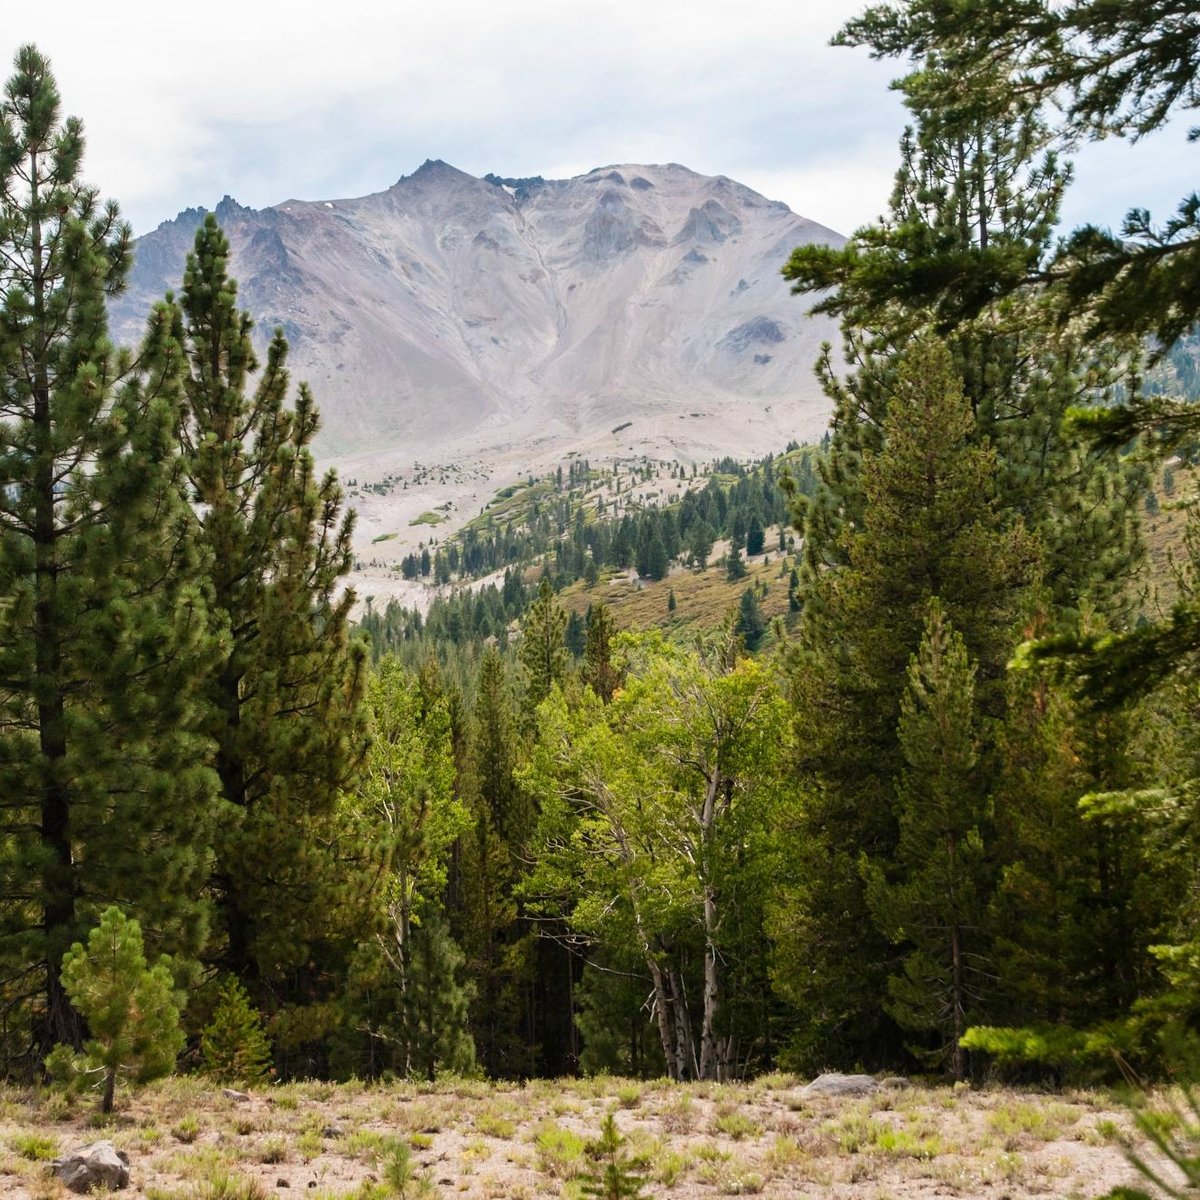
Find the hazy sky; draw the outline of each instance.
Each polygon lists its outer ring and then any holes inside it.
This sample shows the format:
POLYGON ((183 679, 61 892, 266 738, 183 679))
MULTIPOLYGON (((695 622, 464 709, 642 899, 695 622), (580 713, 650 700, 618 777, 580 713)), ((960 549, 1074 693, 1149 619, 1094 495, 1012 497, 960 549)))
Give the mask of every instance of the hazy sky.
MULTIPOLYGON (((679 162, 705 173, 729 175, 843 233, 875 217, 886 204, 904 112, 886 85, 897 64, 871 62, 863 52, 828 47, 829 38, 860 3, 847 0, 757 0, 744 4, 698 0, 424 0, 334 0, 320 4, 302 0, 212 0, 199 6, 147 0, 69 1, 5 16, 4 58, 30 39, 51 56, 68 112, 83 117, 90 142, 85 175, 121 205, 139 233, 190 205, 212 206, 226 193, 255 208, 292 198, 339 198, 381 190, 428 158, 441 158, 473 174, 568 176, 611 162, 679 162)), ((1135 147, 1109 143, 1082 151, 1065 218, 1112 223, 1133 203, 1165 216, 1189 187, 1191 160, 1181 124, 1135 147)))

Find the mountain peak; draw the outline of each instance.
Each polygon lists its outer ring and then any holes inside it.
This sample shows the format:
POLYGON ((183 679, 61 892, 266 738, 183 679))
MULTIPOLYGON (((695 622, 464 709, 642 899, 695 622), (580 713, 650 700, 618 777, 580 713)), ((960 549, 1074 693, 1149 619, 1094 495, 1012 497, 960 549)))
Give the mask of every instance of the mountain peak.
MULTIPOLYGON (((227 197, 216 207, 231 243, 230 268, 260 331, 285 328, 297 377, 309 379, 321 403, 323 455, 368 454, 382 461, 413 453, 533 454, 549 448, 707 456, 737 427, 755 452, 820 430, 827 409, 810 371, 822 342, 837 331, 827 318, 808 318, 780 274, 780 266, 799 243, 840 243, 840 238, 724 177, 703 175, 676 164, 615 163, 569 179, 495 174, 481 179, 432 157, 385 191, 354 199, 289 201, 256 212, 227 197), (614 441, 613 429, 638 431, 614 441)), ((155 300, 180 282, 200 209, 139 240, 128 292, 113 305, 113 333, 134 345, 155 300)))
POLYGON ((411 175, 401 176, 395 186, 410 182, 434 183, 435 182, 476 181, 475 177, 440 159, 427 159, 411 175))

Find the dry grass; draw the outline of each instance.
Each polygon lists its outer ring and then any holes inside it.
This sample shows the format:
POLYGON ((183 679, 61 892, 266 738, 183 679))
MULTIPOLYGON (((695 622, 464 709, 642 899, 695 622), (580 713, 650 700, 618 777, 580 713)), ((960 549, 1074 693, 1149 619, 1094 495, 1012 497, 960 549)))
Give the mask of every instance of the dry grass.
POLYGON ((662 581, 638 580, 627 571, 601 580, 589 589, 581 580, 563 591, 559 598, 565 608, 583 613, 593 602, 602 601, 610 607, 617 629, 638 630, 659 627, 672 631, 704 630, 716 627, 731 610, 736 610, 743 592, 750 586, 766 586, 766 596, 760 595, 760 605, 767 621, 788 614, 788 576, 779 574, 785 557, 773 551, 749 561, 746 578, 730 583, 723 565, 711 566, 702 572, 677 568, 662 581), (675 612, 669 611, 669 596, 673 590, 676 602, 675 612))
POLYGON ((579 1198, 581 1177, 591 1168, 587 1145, 612 1110, 652 1196, 684 1199, 747 1194, 813 1200, 913 1200, 917 1197, 1091 1197, 1132 1178, 1115 1140, 1127 1119, 1096 1095, 1051 1096, 997 1090, 906 1089, 859 1100, 806 1100, 791 1077, 774 1076, 745 1085, 687 1085, 607 1079, 535 1082, 523 1087, 450 1079, 431 1085, 294 1084, 265 1089, 234 1103, 200 1078, 179 1078, 121 1097, 119 1116, 102 1130, 93 1126, 91 1106, 72 1107, 33 1092, 0 1091, 0 1194, 15 1200, 68 1200, 50 1174, 46 1158, 54 1151, 107 1136, 132 1156, 134 1194, 153 1200, 253 1200, 301 1193, 316 1200, 454 1197, 579 1198))

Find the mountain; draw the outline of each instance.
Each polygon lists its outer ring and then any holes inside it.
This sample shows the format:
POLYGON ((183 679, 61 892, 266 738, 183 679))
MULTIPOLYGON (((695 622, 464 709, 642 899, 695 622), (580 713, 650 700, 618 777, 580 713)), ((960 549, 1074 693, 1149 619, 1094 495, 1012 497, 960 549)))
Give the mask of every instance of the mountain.
MULTIPOLYGON (((279 325, 289 338, 295 375, 310 381, 323 415, 322 454, 341 461, 360 453, 439 456, 458 446, 485 453, 513 443, 585 447, 621 424, 667 419, 699 422, 694 429, 662 431, 648 440, 664 452, 702 453, 721 442, 727 417, 745 429, 776 411, 756 449, 820 431, 826 410, 811 373, 819 344, 833 332, 828 321, 808 319, 778 272, 794 245, 813 242, 841 244, 843 238, 725 177, 705 177, 678 165, 604 167, 569 180, 476 178, 440 161, 429 161, 385 191, 359 199, 287 202, 260 211, 226 198, 214 210, 232 241, 232 269, 262 337, 279 325), (718 430, 705 434, 707 418, 716 419, 718 430)), ((205 210, 186 210, 138 240, 130 289, 113 307, 115 333, 132 342, 153 301, 180 283, 185 257, 205 210)))

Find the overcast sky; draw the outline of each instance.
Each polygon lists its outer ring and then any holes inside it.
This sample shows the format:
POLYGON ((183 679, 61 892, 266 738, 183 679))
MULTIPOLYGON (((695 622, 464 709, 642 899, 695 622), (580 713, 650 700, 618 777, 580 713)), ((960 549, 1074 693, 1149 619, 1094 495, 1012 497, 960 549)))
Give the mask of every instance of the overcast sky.
MULTIPOLYGON (((332 0, 320 4, 302 0, 211 0, 200 6, 146 0, 68 1, 5 14, 8 60, 20 41, 34 41, 52 60, 68 112, 84 118, 89 144, 85 175, 121 204, 139 234, 191 204, 211 207, 226 193, 255 208, 294 198, 340 198, 381 190, 428 158, 441 158, 473 174, 570 176, 607 163, 677 161, 704 173, 730 176, 846 234, 879 214, 886 205, 904 113, 887 86, 897 64, 871 62, 862 51, 830 48, 829 37, 862 4, 845 0, 583 0, 332 0)), ((1165 217, 1189 187, 1192 163, 1183 122, 1134 148, 1113 142, 1081 152, 1065 219, 1113 224, 1134 203, 1165 217)))

